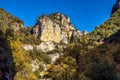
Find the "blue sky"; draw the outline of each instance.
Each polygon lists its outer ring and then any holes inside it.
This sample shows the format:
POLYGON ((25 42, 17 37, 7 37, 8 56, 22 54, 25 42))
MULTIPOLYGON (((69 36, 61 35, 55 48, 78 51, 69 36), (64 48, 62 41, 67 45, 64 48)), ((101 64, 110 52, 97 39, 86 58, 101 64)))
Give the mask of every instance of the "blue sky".
POLYGON ((115 0, 0 0, 0 8, 2 8, 9 12, 15 16, 16 16, 23 20, 25 24, 25 26, 33 26, 35 24, 36 20, 36 18, 40 16, 42 14, 48 14, 56 12, 59 12, 64 14, 70 17, 72 23, 75 27, 81 31, 85 30, 89 32, 93 31, 95 27, 101 24, 106 20, 109 19, 111 11, 113 4, 117 1, 115 0))

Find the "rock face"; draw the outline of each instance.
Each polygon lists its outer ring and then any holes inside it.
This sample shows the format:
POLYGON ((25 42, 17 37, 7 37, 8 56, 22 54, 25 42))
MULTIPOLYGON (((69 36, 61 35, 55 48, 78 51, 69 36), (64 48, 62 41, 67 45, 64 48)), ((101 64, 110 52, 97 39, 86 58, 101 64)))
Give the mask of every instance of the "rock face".
POLYGON ((32 65, 31 63, 32 68, 32 72, 36 71, 39 67, 40 63, 39 65, 39 61, 36 60, 32 61, 32 65))
POLYGON ((30 44, 26 44, 22 46, 24 47, 23 48, 26 50, 33 50, 33 46, 30 44))
POLYGON ((36 37, 37 38, 41 40, 42 41, 46 41, 44 42, 48 41, 46 42, 52 41, 58 43, 63 42, 61 43, 66 43, 66 44, 71 41, 77 41, 76 37, 77 38, 79 38, 82 34, 81 32, 74 28, 72 24, 70 23, 70 19, 64 15, 59 13, 53 13, 55 14, 51 14, 47 16, 45 15, 43 15, 37 19, 37 22, 34 27, 33 26, 32 32, 36 37))
POLYGON ((49 54, 49 55, 51 59, 52 65, 56 59, 57 59, 62 55, 64 54, 56 53, 54 54, 49 54))
POLYGON ((36 45, 36 49, 39 50, 43 51, 41 52, 46 52, 54 50, 55 46, 52 42, 43 42, 39 45, 36 45))
POLYGON ((115 6, 113 6, 111 14, 112 14, 118 10, 119 8, 120 10, 120 0, 117 0, 116 4, 113 5, 115 6))

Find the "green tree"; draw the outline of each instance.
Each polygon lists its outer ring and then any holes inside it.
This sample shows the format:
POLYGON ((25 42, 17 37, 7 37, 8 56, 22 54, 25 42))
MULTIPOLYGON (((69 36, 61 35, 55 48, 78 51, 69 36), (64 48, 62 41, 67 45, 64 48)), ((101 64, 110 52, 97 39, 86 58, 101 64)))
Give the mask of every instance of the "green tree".
POLYGON ((115 66, 111 65, 108 61, 104 60, 103 60, 99 62, 93 62, 88 70, 86 71, 85 75, 93 80, 117 80, 117 76, 115 75, 117 75, 115 70, 115 66))

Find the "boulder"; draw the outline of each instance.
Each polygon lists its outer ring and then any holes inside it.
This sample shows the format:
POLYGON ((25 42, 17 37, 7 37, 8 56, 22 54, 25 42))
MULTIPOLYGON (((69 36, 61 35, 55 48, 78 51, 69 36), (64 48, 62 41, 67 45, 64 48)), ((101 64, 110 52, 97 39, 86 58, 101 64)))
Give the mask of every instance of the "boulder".
POLYGON ((30 44, 25 44, 24 46, 23 44, 23 49, 28 50, 33 50, 33 46, 30 44))
POLYGON ((41 52, 46 52, 51 51, 55 49, 55 46, 53 42, 41 42, 41 44, 40 45, 36 45, 36 49, 39 50, 43 51, 41 52))

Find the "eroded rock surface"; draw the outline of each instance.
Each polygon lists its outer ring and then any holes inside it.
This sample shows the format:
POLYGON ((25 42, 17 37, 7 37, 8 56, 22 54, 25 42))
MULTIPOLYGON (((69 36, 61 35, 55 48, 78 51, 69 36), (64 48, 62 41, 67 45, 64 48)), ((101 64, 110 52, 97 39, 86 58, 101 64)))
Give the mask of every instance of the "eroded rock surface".
POLYGON ((82 33, 79 31, 71 24, 70 20, 71 19, 62 14, 58 13, 53 13, 55 14, 51 14, 47 16, 45 15, 43 15, 37 19, 37 22, 32 30, 32 32, 36 37, 37 38, 41 40, 42 41, 48 42, 51 41, 58 43, 59 43, 61 42, 66 44, 71 41, 77 41, 77 40, 81 35, 82 37, 82 33))

